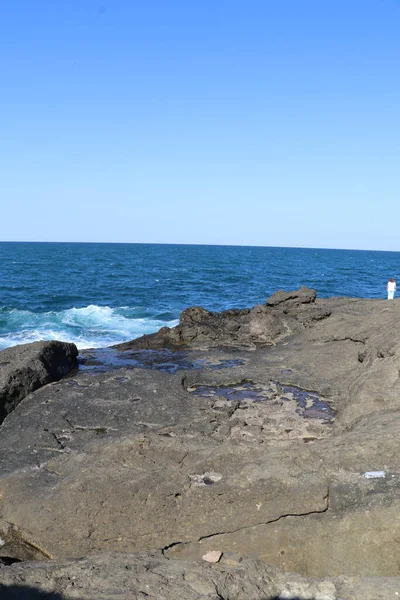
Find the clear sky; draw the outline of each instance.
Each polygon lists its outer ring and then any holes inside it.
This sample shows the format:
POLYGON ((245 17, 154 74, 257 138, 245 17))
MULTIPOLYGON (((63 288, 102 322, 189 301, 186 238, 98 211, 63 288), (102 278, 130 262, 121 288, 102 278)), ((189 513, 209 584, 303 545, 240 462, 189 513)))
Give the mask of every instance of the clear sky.
POLYGON ((400 250, 400 0, 4 0, 0 16, 0 193, 1 203, 0 240, 189 243, 400 250))

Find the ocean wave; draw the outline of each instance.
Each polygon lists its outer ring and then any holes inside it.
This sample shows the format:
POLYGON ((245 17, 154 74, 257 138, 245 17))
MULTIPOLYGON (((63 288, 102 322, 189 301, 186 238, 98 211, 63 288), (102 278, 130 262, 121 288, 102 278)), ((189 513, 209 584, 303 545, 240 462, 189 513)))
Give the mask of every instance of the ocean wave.
POLYGON ((89 305, 81 308, 74 307, 63 311, 39 313, 25 310, 9 309, 2 309, 0 324, 0 349, 21 344, 42 340, 61 340, 75 343, 79 349, 105 347, 158 331, 163 326, 173 327, 179 322, 175 319, 161 319, 159 314, 143 316, 146 311, 140 307, 129 309, 129 307, 113 308, 106 306, 89 305))

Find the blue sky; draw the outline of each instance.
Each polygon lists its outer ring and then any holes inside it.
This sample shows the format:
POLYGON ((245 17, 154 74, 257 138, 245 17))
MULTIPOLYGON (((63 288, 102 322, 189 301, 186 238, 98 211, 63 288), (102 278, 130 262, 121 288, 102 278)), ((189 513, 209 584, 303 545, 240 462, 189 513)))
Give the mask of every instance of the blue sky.
POLYGON ((2 4, 0 26, 0 194, 2 210, 0 240, 192 243, 399 250, 400 198, 400 0, 8 0, 2 4))

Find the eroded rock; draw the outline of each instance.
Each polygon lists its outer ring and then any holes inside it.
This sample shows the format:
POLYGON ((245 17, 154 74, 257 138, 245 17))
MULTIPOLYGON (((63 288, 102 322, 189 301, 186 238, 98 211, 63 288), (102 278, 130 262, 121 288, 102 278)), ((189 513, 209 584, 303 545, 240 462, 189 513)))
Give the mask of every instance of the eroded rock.
MULTIPOLYGON (((254 556, 282 570, 320 578, 369 576, 398 578, 400 486, 400 462, 396 440, 400 422, 398 365, 400 360, 400 303, 338 298, 320 301, 307 291, 277 297, 272 303, 244 311, 229 311, 216 315, 202 309, 189 309, 179 327, 140 339, 137 344, 148 344, 150 350, 116 372, 117 358, 111 370, 78 372, 73 376, 33 392, 6 418, 0 431, 0 535, 4 541, 0 553, 7 560, 62 558, 102 552, 161 552, 171 563, 196 560, 217 547, 224 558, 234 549, 243 556, 254 556), (173 361, 173 340, 187 345, 179 360, 173 361), (365 472, 384 471, 385 477, 367 479, 365 472), (175 369, 164 369, 170 359, 175 369)), ((343 598, 349 580, 344 578, 319 593, 343 598)), ((226 591, 220 581, 218 591, 223 598, 226 591)), ((292 597, 302 597, 293 585, 292 597)), ((262 597, 261 589, 247 593, 262 597)))
POLYGON ((181 315, 179 325, 171 329, 164 327, 157 333, 143 336, 135 340, 114 347, 120 350, 124 350, 136 348, 176 348, 180 347, 197 348, 229 347, 254 349, 259 346, 271 346, 291 333, 298 331, 314 322, 328 317, 332 313, 326 308, 309 306, 315 302, 316 292, 304 287, 295 292, 278 292, 271 297, 265 305, 259 305, 251 309, 232 309, 217 313, 209 311, 201 307, 191 307, 183 311, 181 315), (308 307, 305 311, 304 305, 308 307))
POLYGON ((297 307, 302 304, 309 304, 315 302, 316 296, 316 292, 304 286, 298 290, 287 292, 281 290, 274 293, 266 302, 267 306, 276 306, 280 304, 285 304, 285 307, 297 307))
POLYGON ((19 403, 27 395, 46 384, 60 379, 72 370, 77 367, 78 350, 74 344, 56 341, 38 342, 11 347, 0 352, 0 423, 19 403))
POLYGON ((236 554, 228 553, 217 563, 211 564, 189 561, 170 561, 157 554, 104 553, 84 558, 15 564, 5 569, 0 569, 0 591, 2 600, 74 600, 119 600, 123 598, 169 600, 280 600, 393 600, 398 592, 398 578, 330 578, 312 579, 282 572, 255 560, 245 559, 236 554))

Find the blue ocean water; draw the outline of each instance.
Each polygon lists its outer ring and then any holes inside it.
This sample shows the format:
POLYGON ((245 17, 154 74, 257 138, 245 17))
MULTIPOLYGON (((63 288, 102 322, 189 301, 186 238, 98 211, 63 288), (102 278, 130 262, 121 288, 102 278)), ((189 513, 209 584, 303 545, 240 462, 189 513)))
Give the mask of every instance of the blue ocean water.
POLYGON ((342 296, 384 298, 386 282, 391 275, 396 278, 400 271, 400 252, 393 252, 299 248, 144 244, 49 243, 0 242, 1 283, 0 288, 0 348, 43 339, 56 339, 75 342, 79 348, 104 347, 156 331, 164 325, 175 326, 183 308, 196 305, 215 311, 233 307, 242 308, 262 303, 279 288, 288 291, 304 285, 316 289, 318 297, 342 296))

